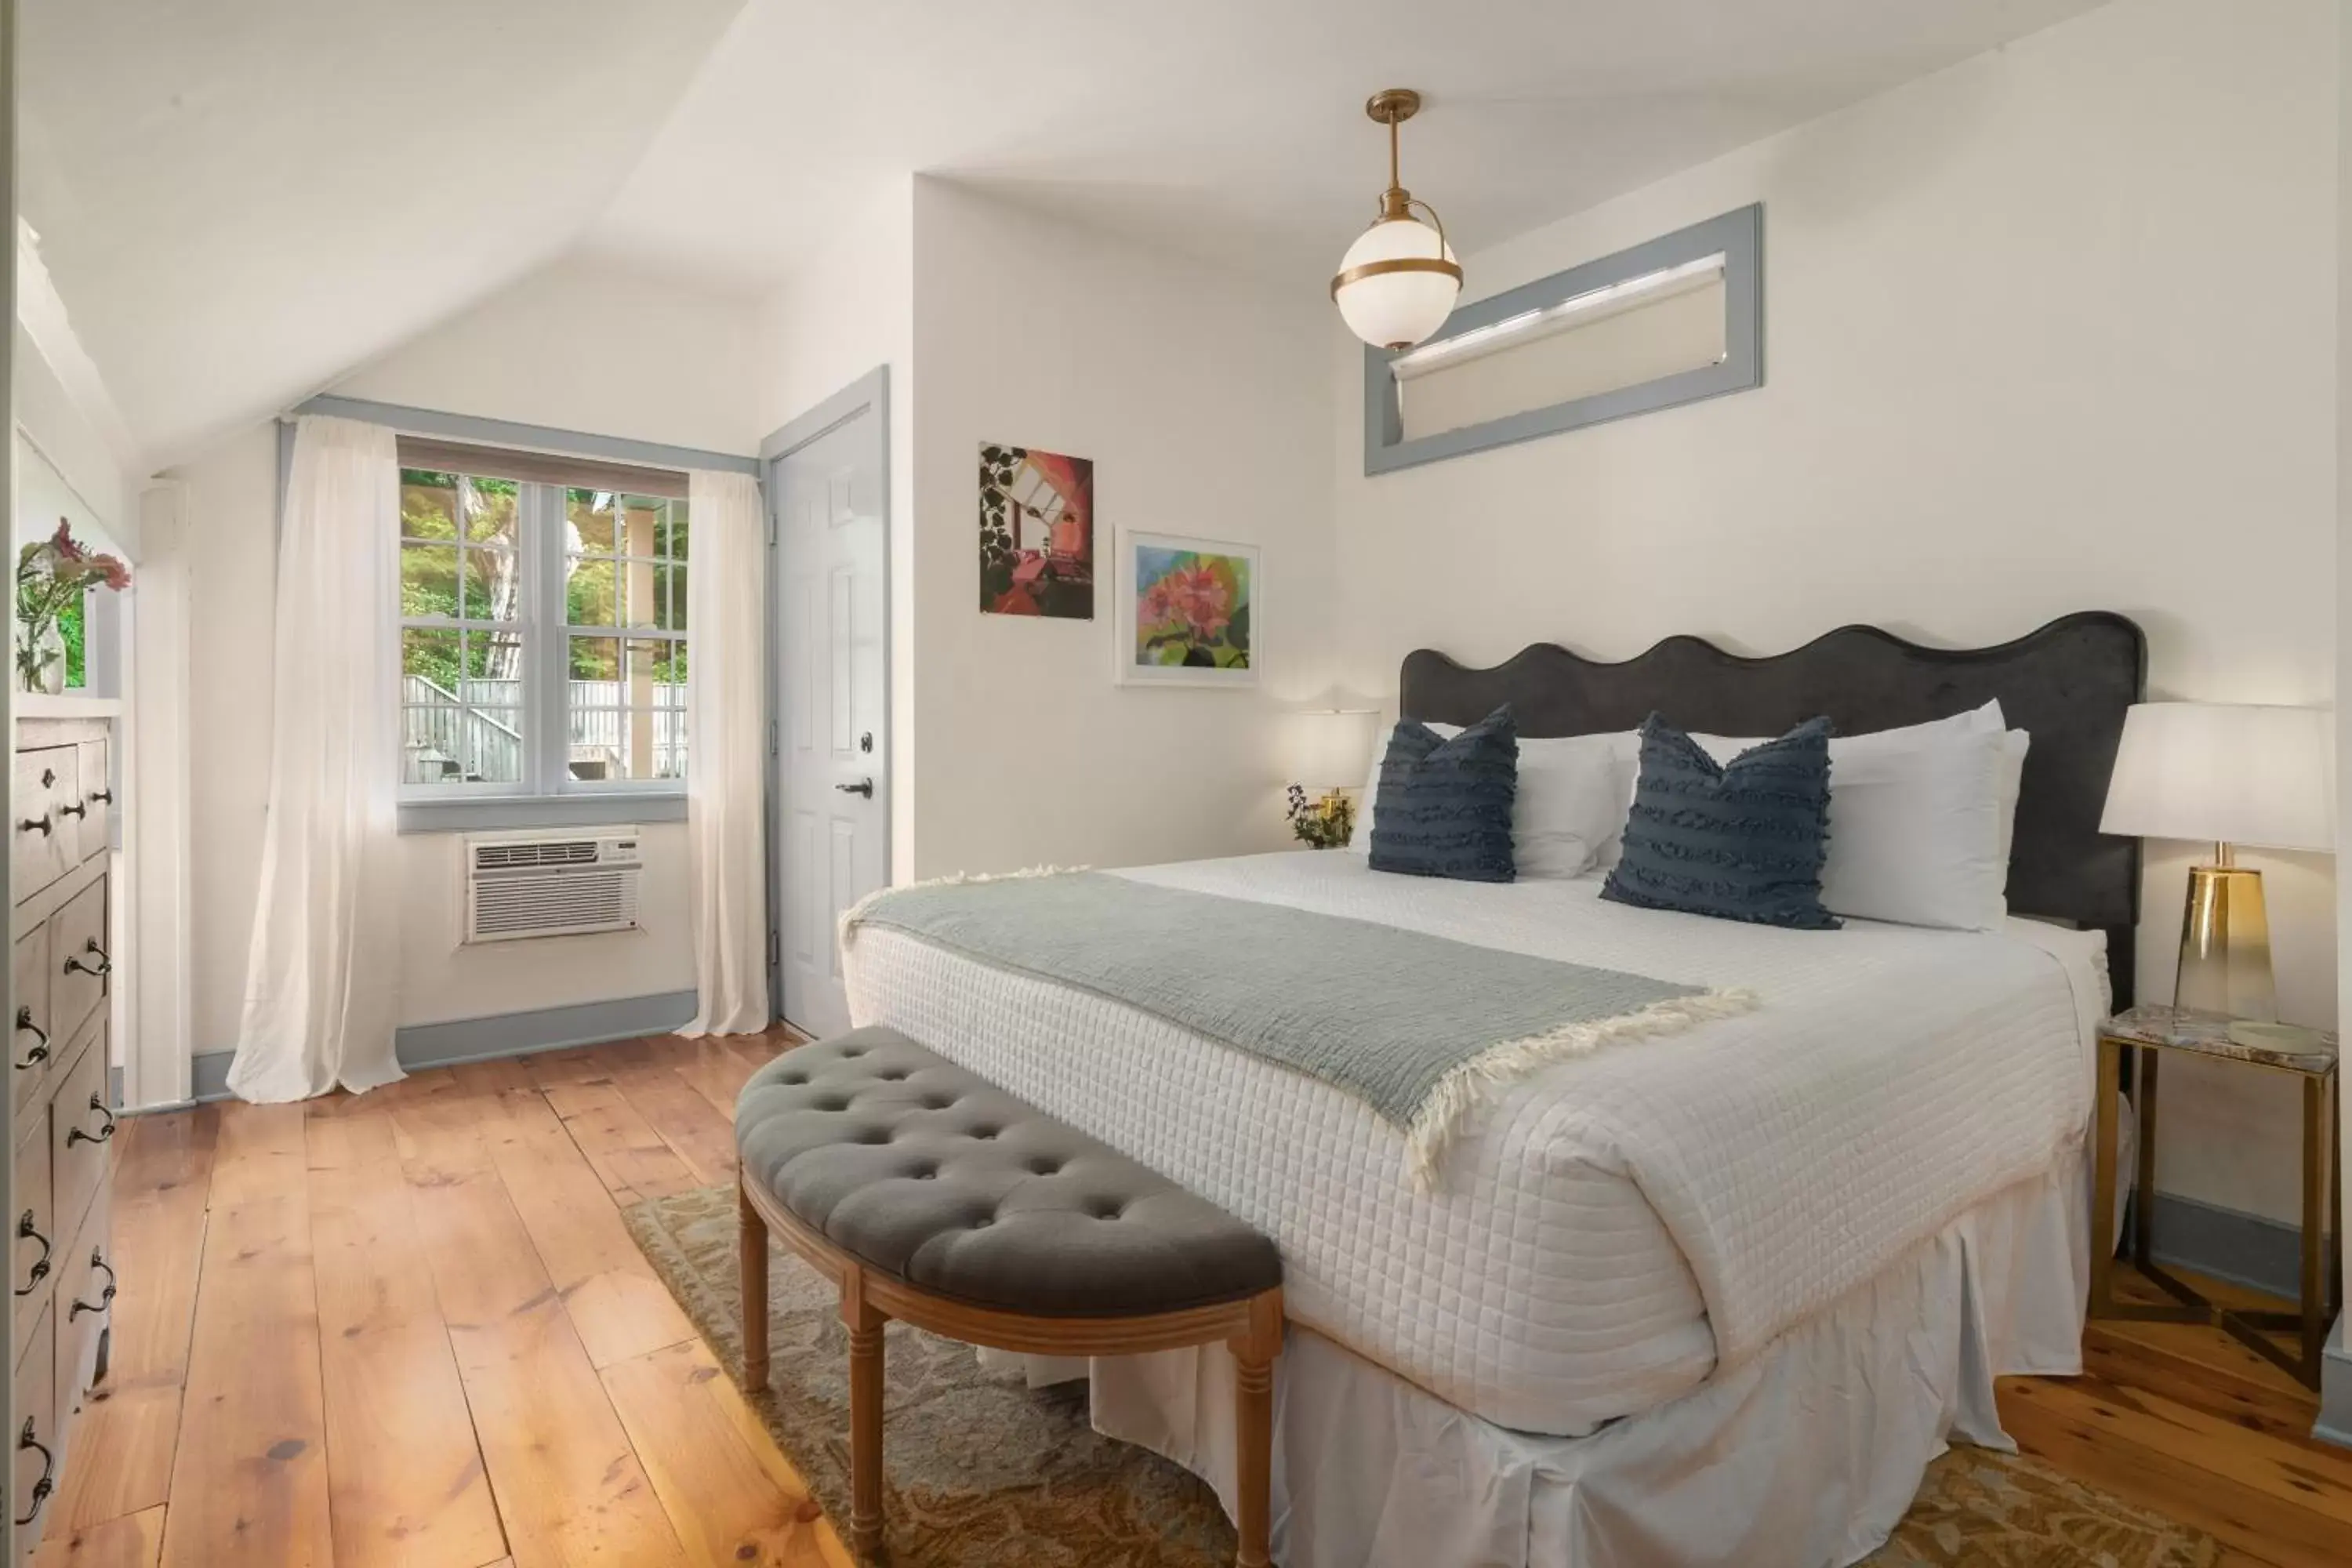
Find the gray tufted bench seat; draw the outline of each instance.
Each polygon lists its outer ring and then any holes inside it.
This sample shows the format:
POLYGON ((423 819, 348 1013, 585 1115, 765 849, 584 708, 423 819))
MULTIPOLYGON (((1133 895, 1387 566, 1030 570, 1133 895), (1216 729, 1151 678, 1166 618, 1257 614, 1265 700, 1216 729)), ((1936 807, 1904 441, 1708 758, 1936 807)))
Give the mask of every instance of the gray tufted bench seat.
POLYGON ((1111 1356, 1225 1341, 1237 1359, 1239 1564, 1267 1565, 1272 1364, 1283 1337, 1279 1257, 1268 1238, 1151 1172, 888 1029, 866 1028, 785 1053, 753 1074, 739 1098, 740 1254, 747 1383, 768 1383, 768 1243, 772 1232, 838 1285, 850 1342, 852 1543, 862 1556, 877 1553, 882 1537, 882 1327, 891 1317, 958 1341, 1020 1352, 1111 1356))

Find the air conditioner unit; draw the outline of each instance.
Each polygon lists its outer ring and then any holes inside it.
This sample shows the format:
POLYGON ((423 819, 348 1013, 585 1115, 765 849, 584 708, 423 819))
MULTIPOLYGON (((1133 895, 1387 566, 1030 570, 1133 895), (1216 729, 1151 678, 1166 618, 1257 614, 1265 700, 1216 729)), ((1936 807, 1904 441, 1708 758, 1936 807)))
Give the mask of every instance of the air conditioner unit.
POLYGON ((593 831, 468 836, 464 842, 466 859, 464 944, 638 929, 638 879, 642 866, 639 834, 634 826, 593 831))

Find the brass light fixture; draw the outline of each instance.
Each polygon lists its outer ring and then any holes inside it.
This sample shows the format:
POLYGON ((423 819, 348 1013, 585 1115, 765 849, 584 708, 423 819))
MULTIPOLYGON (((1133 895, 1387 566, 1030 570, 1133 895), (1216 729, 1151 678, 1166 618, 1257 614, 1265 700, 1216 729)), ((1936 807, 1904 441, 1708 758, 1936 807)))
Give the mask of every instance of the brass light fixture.
POLYGON ((1443 225, 1434 209, 1402 188, 1399 175, 1399 126, 1421 109, 1421 94, 1411 89, 1389 89, 1376 94, 1365 105, 1368 117, 1390 129, 1390 180, 1373 224, 1349 247, 1331 284, 1332 298, 1350 331, 1368 344, 1400 351, 1425 340, 1444 324, 1460 293, 1464 274, 1444 237, 1443 225), (1426 224, 1413 215, 1415 207, 1429 216, 1426 224))

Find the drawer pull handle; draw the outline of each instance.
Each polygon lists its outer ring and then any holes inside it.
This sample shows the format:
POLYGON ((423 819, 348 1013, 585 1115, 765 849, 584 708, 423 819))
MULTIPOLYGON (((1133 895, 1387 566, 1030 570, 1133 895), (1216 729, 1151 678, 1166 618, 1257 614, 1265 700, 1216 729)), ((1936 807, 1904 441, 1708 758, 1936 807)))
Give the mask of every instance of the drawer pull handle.
POLYGON ((53 825, 48 816, 45 815, 40 818, 21 820, 17 825, 19 831, 28 832, 37 831, 46 837, 53 834, 53 825))
POLYGON ((117 1130, 115 1117, 105 1106, 100 1094, 92 1092, 88 1106, 105 1119, 105 1125, 99 1132, 92 1134, 77 1126, 68 1131, 66 1142, 68 1148, 78 1142, 104 1142, 111 1139, 117 1130))
POLYGON ((58 806, 58 816, 80 817, 87 816, 88 805, 82 802, 71 805, 58 806))
POLYGON ((54 769, 45 767, 40 777, 40 782, 43 788, 48 788, 53 786, 58 779, 54 769))
POLYGON ((31 1506, 27 1514, 14 1521, 18 1527, 29 1526, 37 1517, 54 1489, 55 1457, 49 1448, 36 1439, 34 1418, 27 1417, 22 1428, 16 1448, 20 1452, 29 1449, 40 1452, 44 1462, 43 1474, 31 1489, 31 1506))
POLYGON ((109 789, 101 789, 91 792, 87 798, 89 802, 98 803, 111 804, 114 798, 113 793, 109 789))
POLYGON ((86 941, 84 953, 96 955, 98 962, 95 968, 82 962, 81 955, 68 956, 62 967, 67 973, 78 972, 96 976, 110 974, 111 967, 110 959, 93 938, 86 941))
POLYGON ((20 1006, 16 1016, 16 1027, 18 1032, 29 1032, 37 1037, 37 1043, 26 1056, 14 1064, 16 1069, 25 1070, 36 1066, 49 1057, 50 1036, 35 1023, 30 1006, 20 1006))
POLYGON ((107 1310, 117 1294, 117 1279, 114 1270, 104 1259, 100 1249, 94 1247, 90 1256, 90 1268, 105 1271, 107 1281, 97 1303, 85 1302, 77 1298, 72 1303, 68 1314, 69 1322, 84 1312, 101 1312, 107 1310))
POLYGON ((52 1244, 36 1229, 34 1210, 28 1208, 21 1215, 16 1236, 21 1239, 26 1238, 37 1240, 43 1247, 43 1254, 32 1266, 25 1285, 14 1290, 14 1295, 20 1298, 29 1295, 49 1271, 52 1244))

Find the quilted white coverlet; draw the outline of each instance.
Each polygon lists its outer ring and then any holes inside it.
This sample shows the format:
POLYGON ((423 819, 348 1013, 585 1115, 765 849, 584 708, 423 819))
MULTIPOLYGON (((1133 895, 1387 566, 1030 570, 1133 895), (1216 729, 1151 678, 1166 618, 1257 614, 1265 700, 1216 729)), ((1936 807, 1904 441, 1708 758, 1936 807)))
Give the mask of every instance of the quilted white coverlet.
POLYGON ((1969 1206, 2077 1147, 2089 1115, 2091 1032, 2105 1002, 2099 937, 2012 920, 2000 932, 1930 931, 1857 921, 1836 932, 1784 931, 1601 902, 1597 879, 1477 885, 1377 874, 1358 856, 1306 852, 1143 868, 1136 879, 1391 923, 1462 941, 1705 985, 1752 987, 1763 999, 1756 1012, 1560 1064, 1500 1093, 1453 1145, 1437 1192, 1418 1194, 1402 1173, 1400 1134, 1345 1093, 1098 997, 987 967, 889 930, 866 929, 845 955, 854 1019, 891 1026, 1262 1227, 1282 1247, 1291 1315, 1463 1408, 1504 1426, 1565 1436, 1654 1405, 1749 1357, 1969 1206))

